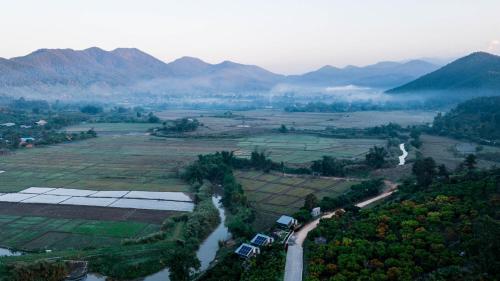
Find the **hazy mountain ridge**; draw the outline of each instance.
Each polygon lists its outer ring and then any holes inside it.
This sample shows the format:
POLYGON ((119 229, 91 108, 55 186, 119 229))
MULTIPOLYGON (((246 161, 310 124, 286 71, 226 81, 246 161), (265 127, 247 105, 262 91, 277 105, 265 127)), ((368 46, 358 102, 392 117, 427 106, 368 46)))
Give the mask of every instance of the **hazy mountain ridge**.
POLYGON ((420 60, 414 60, 403 63, 393 62, 381 62, 363 67, 351 66, 347 66, 343 68, 339 68, 331 66, 325 66, 317 70, 301 75, 290 76, 289 80, 294 83, 298 83, 315 85, 334 86, 347 85, 351 84, 354 85, 378 88, 388 88, 405 83, 422 75, 436 70, 439 66, 420 60))
POLYGON ((44 98, 74 98, 109 97, 120 98, 127 95, 181 95, 190 94, 207 95, 214 93, 262 92, 269 91, 279 85, 298 85, 323 87, 351 85, 385 89, 408 82, 421 75, 437 69, 436 65, 420 60, 409 61, 404 63, 392 62, 382 62, 364 67, 350 66, 339 68, 328 66, 323 67, 318 70, 300 75, 292 75, 288 76, 274 73, 255 65, 248 65, 227 61, 216 64, 211 64, 194 57, 185 57, 166 63, 136 48, 119 48, 108 52, 96 47, 83 50, 63 49, 41 49, 24 56, 7 59, 0 58, 0 94, 44 98))
POLYGON ((476 52, 458 59, 433 72, 427 74, 415 80, 396 88, 387 91, 387 93, 401 93, 436 92, 438 91, 443 92, 454 91, 458 92, 477 91, 495 92, 500 90, 500 56, 498 56, 484 52, 476 52))

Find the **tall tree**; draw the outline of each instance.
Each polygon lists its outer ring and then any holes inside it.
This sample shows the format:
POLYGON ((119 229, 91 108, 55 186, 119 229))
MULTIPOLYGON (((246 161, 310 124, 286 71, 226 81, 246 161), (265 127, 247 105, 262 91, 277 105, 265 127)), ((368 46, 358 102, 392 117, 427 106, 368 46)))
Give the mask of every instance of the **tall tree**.
POLYGON ((304 208, 309 211, 318 206, 319 202, 317 197, 312 193, 309 193, 305 198, 304 208))
POLYGON ((417 159, 413 165, 412 170, 412 171, 416 177, 417 183, 420 186, 424 186, 424 187, 428 186, 432 183, 434 178, 436 174, 436 164, 433 158, 429 157, 425 158, 423 158, 417 159))
POLYGON ((374 146, 374 147, 369 150, 368 155, 367 153, 365 157, 366 159, 366 163, 370 166, 377 169, 382 167, 385 163, 385 158, 386 158, 388 154, 387 150, 383 147, 374 146))

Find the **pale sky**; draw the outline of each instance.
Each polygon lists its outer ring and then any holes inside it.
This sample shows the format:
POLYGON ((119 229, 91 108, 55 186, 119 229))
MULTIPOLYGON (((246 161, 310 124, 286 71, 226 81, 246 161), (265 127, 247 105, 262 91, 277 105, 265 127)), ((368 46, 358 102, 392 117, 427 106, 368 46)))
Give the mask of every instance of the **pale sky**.
POLYGON ((369 64, 385 60, 402 60, 426 57, 448 58, 461 56, 479 50, 500 54, 500 0, 494 0, 257 0, 135 0, 0 0, 0 57, 8 58, 25 55, 39 48, 64 48, 83 49, 94 46, 109 50, 119 47, 136 47, 162 60, 168 62, 182 56, 194 56, 211 63, 218 63, 225 60, 258 65, 275 72, 287 74, 306 72, 328 64, 337 66, 369 64))

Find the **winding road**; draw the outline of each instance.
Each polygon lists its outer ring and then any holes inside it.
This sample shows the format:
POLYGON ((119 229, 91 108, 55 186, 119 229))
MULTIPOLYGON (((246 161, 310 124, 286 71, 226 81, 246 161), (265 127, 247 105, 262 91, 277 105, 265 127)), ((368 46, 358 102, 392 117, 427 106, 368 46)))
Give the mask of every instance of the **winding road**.
MULTIPOLYGON (((320 221, 320 219, 326 218, 330 218, 338 212, 344 210, 340 209, 335 211, 327 213, 319 218, 305 225, 291 237, 286 258, 284 281, 302 281, 303 267, 303 249, 302 245, 306 238, 308 233, 316 228, 320 221)), ((388 190, 377 196, 356 204, 357 207, 362 208, 372 203, 389 196, 397 189, 397 185, 390 181, 386 180, 385 183, 388 188, 388 190)))

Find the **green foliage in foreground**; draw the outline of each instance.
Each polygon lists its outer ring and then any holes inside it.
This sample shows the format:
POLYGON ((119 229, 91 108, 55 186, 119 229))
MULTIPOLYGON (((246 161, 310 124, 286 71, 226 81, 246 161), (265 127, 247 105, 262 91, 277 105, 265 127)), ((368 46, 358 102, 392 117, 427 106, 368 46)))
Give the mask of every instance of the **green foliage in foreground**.
POLYGON ((499 209, 500 169, 483 172, 470 172, 465 175, 452 177, 449 181, 435 181, 430 186, 411 183, 400 186, 399 199, 379 206, 375 208, 363 210, 357 214, 347 213, 341 218, 322 220, 317 229, 310 233, 306 244, 307 250, 308 270, 307 281, 331 280, 498 280, 500 276, 500 234, 499 209), (327 243, 323 244, 314 242, 317 237, 326 238, 327 243))
POLYGON ((227 255, 213 268, 199 280, 206 281, 279 281, 283 280, 283 271, 286 258, 286 254, 283 249, 283 245, 275 244, 267 248, 261 248, 262 251, 258 258, 246 260, 242 259, 233 253, 227 255))

